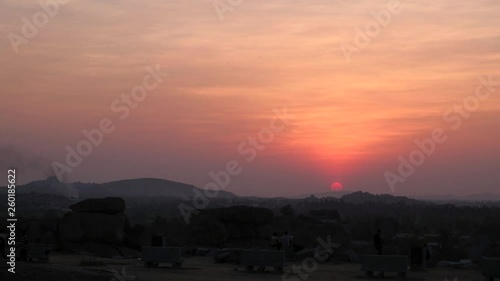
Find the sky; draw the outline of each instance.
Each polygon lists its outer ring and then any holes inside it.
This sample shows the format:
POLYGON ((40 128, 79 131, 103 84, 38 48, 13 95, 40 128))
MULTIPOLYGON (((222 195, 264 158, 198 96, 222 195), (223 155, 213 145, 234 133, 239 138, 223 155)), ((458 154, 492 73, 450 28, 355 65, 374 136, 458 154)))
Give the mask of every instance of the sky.
POLYGON ((332 183, 340 182, 345 190, 406 195, 497 193, 500 186, 500 145, 500 2, 495 0, 384 1, 362 0, 215 0, 58 0, 41 0, 49 5, 50 16, 37 1, 0 0, 0 73, 2 110, 0 114, 0 168, 6 172, 9 167, 16 167, 20 184, 55 175, 54 162, 68 167, 63 177, 67 181, 100 182, 147 177, 169 179, 202 187, 215 180, 209 175, 228 173, 228 165, 236 164, 224 189, 240 195, 283 196, 328 192, 332 183), (76 167, 69 167, 66 160, 68 146, 73 149, 87 139, 81 131, 97 129, 104 118, 114 127, 76 167), (124 106, 122 97, 143 84, 152 69, 161 77, 141 101, 129 106, 126 118, 112 104, 124 106), (427 152, 420 148, 418 142, 427 144, 427 152), (248 137, 255 138, 257 143, 250 144, 248 137), (37 24, 35 33, 28 25, 37 24), (275 119, 278 111, 283 119, 275 119))

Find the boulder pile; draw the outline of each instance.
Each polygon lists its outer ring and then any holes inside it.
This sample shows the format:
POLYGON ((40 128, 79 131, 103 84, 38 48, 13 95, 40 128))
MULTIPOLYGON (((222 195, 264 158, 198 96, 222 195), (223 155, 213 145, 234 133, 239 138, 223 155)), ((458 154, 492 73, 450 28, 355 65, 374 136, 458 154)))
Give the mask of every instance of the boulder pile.
POLYGON ((70 206, 72 212, 66 215, 59 224, 58 233, 58 238, 60 242, 67 242, 71 243, 82 242, 94 242, 114 244, 119 244, 123 242, 124 238, 124 229, 127 222, 127 218, 123 213, 125 209, 125 203, 123 199, 114 197, 99 199, 89 199, 82 201, 70 206))

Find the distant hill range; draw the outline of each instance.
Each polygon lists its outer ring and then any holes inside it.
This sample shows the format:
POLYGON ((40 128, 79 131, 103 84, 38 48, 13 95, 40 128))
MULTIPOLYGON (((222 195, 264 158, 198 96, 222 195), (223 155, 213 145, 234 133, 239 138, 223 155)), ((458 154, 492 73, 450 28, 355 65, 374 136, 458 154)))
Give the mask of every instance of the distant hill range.
POLYGON ((390 204, 402 203, 413 204, 420 202, 417 200, 402 196, 395 196, 387 194, 374 194, 358 191, 353 193, 347 194, 341 197, 341 201, 349 203, 360 204, 370 202, 390 204))
POLYGON ((313 193, 300 195, 292 197, 289 198, 292 199, 304 199, 313 196, 317 198, 340 198, 343 196, 355 192, 353 191, 330 191, 332 192, 313 193))
POLYGON ((291 199, 305 199, 310 197, 323 198, 336 198, 345 202, 349 203, 360 204, 369 202, 382 203, 390 204, 403 202, 408 203, 414 203, 418 202, 417 200, 410 198, 402 196, 395 196, 387 194, 383 194, 379 195, 366 192, 358 191, 341 191, 337 192, 332 192, 318 193, 298 196, 291 199))
MULTIPOLYGON (((50 177, 45 180, 38 181, 34 181, 25 185, 16 186, 16 193, 37 193, 61 195, 70 198, 80 199, 91 198, 100 198, 113 196, 122 197, 162 197, 191 198, 195 196, 195 190, 203 192, 203 190, 195 186, 177 182, 162 179, 146 178, 123 180, 100 184, 96 183, 83 183, 79 182, 71 183, 62 183, 55 177, 50 177)), ((234 194, 226 191, 220 190, 218 196, 220 198, 229 198, 238 197, 234 194)), ((7 187, 0 187, 0 193, 6 193, 7 187)))
POLYGON ((354 203, 376 202, 383 203, 395 203, 402 202, 409 203, 422 202, 451 203, 472 202, 470 203, 491 202, 500 202, 500 195, 487 193, 481 194, 475 194, 463 196, 458 196, 449 194, 441 195, 406 196, 396 196, 389 194, 382 194, 378 195, 360 191, 352 192, 354 191, 341 191, 339 192, 330 192, 306 194, 289 198, 292 199, 304 199, 312 196, 318 198, 335 198, 340 199, 345 202, 354 203))
MULTIPOLYGON (((203 190, 193 185, 161 179, 149 178, 145 178, 122 180, 105 183, 84 183, 80 182, 70 183, 62 183, 55 177, 50 177, 45 180, 34 181, 24 185, 20 185, 16 187, 16 193, 31 193, 60 195, 70 198, 80 199, 93 198, 100 198, 113 196, 120 197, 167 197, 187 199, 194 197, 196 191, 203 192, 203 190)), ((368 202, 385 203, 389 204, 405 202, 410 204, 425 201, 440 203, 481 202, 500 202, 500 195, 496 194, 475 194, 466 196, 446 195, 410 196, 395 196, 387 194, 382 194, 378 195, 360 191, 341 191, 339 192, 331 192, 308 194, 293 197, 289 199, 305 199, 312 196, 318 198, 336 198, 347 203, 361 204, 368 202)), ((239 196, 227 191, 220 190, 218 198, 234 198, 239 196)), ((7 191, 7 187, 0 187, 0 194, 5 194, 7 191)), ((260 197, 250 197, 256 199, 260 197)))
POLYGON ((411 196, 414 198, 419 200, 428 201, 452 202, 495 202, 500 201, 500 195, 498 194, 482 193, 484 194, 474 194, 462 196, 458 196, 449 194, 445 195, 438 195, 416 196, 411 196))

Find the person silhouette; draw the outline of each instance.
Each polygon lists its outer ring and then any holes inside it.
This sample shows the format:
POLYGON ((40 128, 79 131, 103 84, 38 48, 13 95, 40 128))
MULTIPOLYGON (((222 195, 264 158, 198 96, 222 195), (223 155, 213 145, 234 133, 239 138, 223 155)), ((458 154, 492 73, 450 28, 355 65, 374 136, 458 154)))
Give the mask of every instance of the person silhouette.
POLYGON ((282 250, 288 251, 287 250, 291 245, 291 237, 289 236, 287 231, 285 231, 283 235, 282 235, 280 239, 281 241, 281 246, 282 250))

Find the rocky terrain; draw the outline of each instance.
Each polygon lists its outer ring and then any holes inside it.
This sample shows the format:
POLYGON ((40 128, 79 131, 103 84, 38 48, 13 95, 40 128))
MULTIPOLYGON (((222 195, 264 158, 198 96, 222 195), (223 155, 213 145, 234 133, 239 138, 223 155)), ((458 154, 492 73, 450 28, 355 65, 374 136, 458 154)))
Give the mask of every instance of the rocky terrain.
POLYGON ((409 255, 410 247, 433 243, 433 256, 426 272, 413 271, 408 279, 431 280, 454 280, 455 276, 478 280, 478 265, 482 257, 500 257, 500 209, 494 205, 462 206, 435 204, 407 198, 357 192, 344 195, 339 198, 317 198, 313 196, 301 199, 226 197, 211 199, 206 208, 196 210, 187 223, 181 215, 179 205, 192 203, 192 198, 151 196, 86 198, 78 200, 59 195, 29 192, 20 192, 19 197, 19 220, 18 237, 26 234, 29 241, 43 243, 51 249, 50 263, 19 263, 21 280, 45 276, 43 280, 62 280, 63 276, 72 275, 64 280, 110 280, 116 267, 126 267, 131 274, 145 280, 163 280, 167 278, 180 280, 281 280, 281 276, 272 273, 248 274, 233 269, 238 268, 242 249, 271 249, 271 236, 275 232, 281 235, 287 231, 293 238, 293 246, 287 252, 287 268, 325 251, 322 241, 326 241, 331 249, 325 262, 321 263, 309 280, 356 280, 362 278, 359 269, 359 255, 376 253, 372 243, 373 234, 380 229, 384 243, 383 253, 393 255, 409 255), (181 271, 163 267, 148 270, 141 266, 141 246, 150 245, 152 236, 166 237, 167 246, 181 247, 187 265, 181 271), (463 259, 468 264, 458 271, 450 266, 463 259))

